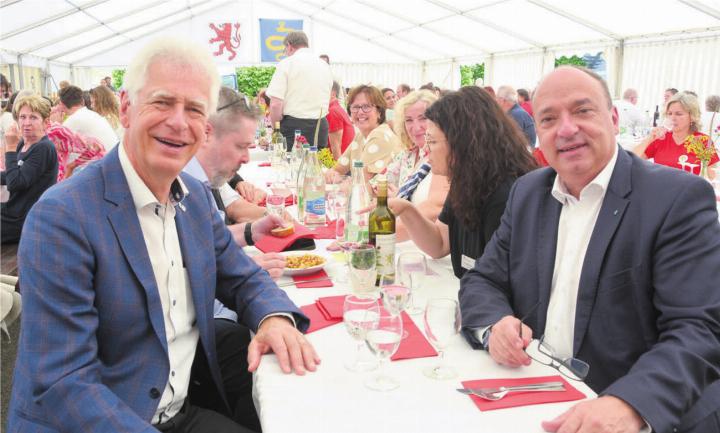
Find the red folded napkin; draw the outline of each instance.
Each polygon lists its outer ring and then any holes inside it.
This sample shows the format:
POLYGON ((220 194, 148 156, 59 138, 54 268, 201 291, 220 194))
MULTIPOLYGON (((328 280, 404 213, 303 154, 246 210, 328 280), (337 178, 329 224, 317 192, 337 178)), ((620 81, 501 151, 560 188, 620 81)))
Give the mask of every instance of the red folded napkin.
POLYGON ((304 306, 300 307, 300 309, 310 320, 310 325, 306 332, 306 333, 310 333, 323 328, 342 322, 342 319, 326 319, 322 314, 315 303, 304 306))
MULTIPOLYGON (((290 195, 285 198, 285 206, 290 206, 294 205, 295 201, 295 197, 294 195, 290 195)), ((258 206, 265 207, 267 203, 266 202, 266 198, 262 198, 264 199, 257 203, 258 206)))
POLYGON ((271 163, 269 162, 262 162, 258 164, 258 167, 271 167, 271 163))
POLYGON ((508 394, 502 399, 495 401, 488 401, 476 396, 470 395, 469 396, 480 410, 483 411, 539 404, 561 402, 579 400, 586 397, 584 394, 576 389, 566 381, 562 376, 557 375, 555 376, 533 377, 509 379, 489 379, 465 381, 462 382, 463 387, 470 388, 491 387, 525 385, 553 381, 563 381, 566 391, 540 392, 513 392, 508 394))
POLYGON ((402 314, 403 324, 403 329, 407 331, 409 335, 405 338, 401 340, 400 346, 395 354, 391 358, 392 361, 407 359, 419 358, 437 356, 437 352, 435 350, 420 331, 407 313, 403 312, 402 314))
POLYGON ((332 287, 333 285, 332 281, 328 276, 324 269, 319 270, 319 271, 312 274, 304 275, 298 275, 292 276, 293 282, 294 280, 296 288, 311 288, 332 287), (321 278, 326 278, 326 280, 318 281, 314 281, 321 278), (313 281, 311 282, 304 283, 304 281, 313 281))
POLYGON ((336 296, 321 297, 316 301, 321 311, 325 313, 325 317, 329 319, 342 319, 343 315, 343 310, 345 295, 340 295, 336 296))
POLYGON ((328 224, 324 226, 318 227, 311 229, 315 234, 316 239, 336 239, 336 223, 337 222, 333 221, 328 224))
POLYGON ((255 245, 259 250, 266 253, 271 252, 280 252, 284 250, 299 238, 315 238, 315 234, 302 225, 296 223, 294 226, 294 233, 286 237, 279 237, 268 235, 261 238, 255 245))

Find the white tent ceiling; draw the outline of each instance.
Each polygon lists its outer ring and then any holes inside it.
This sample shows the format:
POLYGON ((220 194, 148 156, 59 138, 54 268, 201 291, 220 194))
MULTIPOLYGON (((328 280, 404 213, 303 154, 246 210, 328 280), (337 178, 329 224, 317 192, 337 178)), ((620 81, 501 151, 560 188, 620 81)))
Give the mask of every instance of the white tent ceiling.
MULTIPOLYGON (((275 0, 3 0, 0 4, 0 23, 1 47, 5 54, 30 56, 75 66, 104 66, 125 64, 132 53, 127 47, 158 33, 172 32, 189 36, 201 27, 191 23, 207 18, 242 21, 245 51, 236 61, 243 64, 259 63, 257 18, 304 19, 316 51, 328 52, 335 63, 419 63, 452 59, 481 58, 493 54, 517 51, 540 51, 559 46, 616 44, 661 37, 675 38, 720 32, 720 0, 395 0, 315 0, 297 1, 275 0)), ((207 32, 207 19, 202 23, 207 32)))

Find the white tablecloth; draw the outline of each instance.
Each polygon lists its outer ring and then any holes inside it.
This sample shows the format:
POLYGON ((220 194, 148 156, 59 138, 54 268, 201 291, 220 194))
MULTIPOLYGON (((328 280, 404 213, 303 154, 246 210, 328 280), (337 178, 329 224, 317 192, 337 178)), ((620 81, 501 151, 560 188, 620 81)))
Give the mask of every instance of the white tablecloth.
MULTIPOLYGON (((547 404, 484 412, 479 411, 470 398, 455 391, 461 381, 485 378, 515 378, 558 374, 555 369, 537 364, 517 369, 498 366, 485 352, 472 350, 460 335, 456 336, 446 351, 446 362, 456 368, 459 374, 456 379, 443 381, 429 379, 422 374, 422 367, 437 364, 438 357, 398 361, 385 364, 385 372, 400 380, 400 388, 389 392, 376 392, 365 387, 363 380, 376 372, 354 373, 346 370, 342 362, 354 355, 357 343, 346 333, 344 325, 340 323, 306 335, 323 361, 316 372, 301 376, 281 372, 275 355, 265 355, 254 377, 253 396, 264 433, 381 432, 395 433, 404 432, 542 432, 540 422, 557 416, 577 402, 547 404)), ((427 277, 416 294, 418 305, 424 305, 429 297, 450 297, 456 299, 460 281, 453 275, 449 258, 428 261, 429 265, 438 275, 427 277)), ((284 289, 298 306, 312 304, 318 297, 350 293, 349 284, 336 285, 331 288, 298 289, 293 286, 284 289)), ((261 151, 252 153, 252 162, 239 171, 247 179, 262 186, 271 169, 257 167, 257 162, 268 158, 261 151)), ((337 261, 325 249, 331 240, 318 240, 316 253, 328 257, 327 273, 333 276, 347 272, 345 264, 337 261)), ((398 253, 418 250, 410 241, 397 245, 398 253)), ((588 387, 581 383, 574 384, 589 397, 596 396, 588 387)), ((423 333, 422 315, 411 316, 423 333)), ((287 276, 278 282, 291 281, 287 276)))

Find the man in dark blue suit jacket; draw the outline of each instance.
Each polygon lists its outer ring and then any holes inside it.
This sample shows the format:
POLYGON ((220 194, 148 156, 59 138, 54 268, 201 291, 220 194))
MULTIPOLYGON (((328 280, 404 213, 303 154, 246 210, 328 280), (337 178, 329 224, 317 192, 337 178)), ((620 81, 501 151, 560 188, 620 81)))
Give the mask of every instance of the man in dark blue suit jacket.
POLYGON ((308 327, 308 320, 262 270, 240 250, 214 208, 212 195, 200 182, 180 172, 206 137, 208 115, 215 110, 219 85, 217 72, 208 51, 187 42, 163 39, 146 46, 129 67, 121 97, 121 119, 126 130, 123 143, 101 160, 46 193, 29 213, 19 249, 19 272, 24 302, 21 333, 9 417, 8 432, 207 432, 236 432, 244 430, 222 415, 189 404, 187 394, 195 347, 207 360, 215 386, 222 390, 214 339, 213 312, 214 297, 236 312, 240 321, 257 333, 248 347, 249 371, 256 370, 262 354, 274 351, 284 372, 314 370, 320 359, 300 331, 308 327))
POLYGON ((647 423, 656 432, 687 431, 720 432, 717 414, 720 396, 720 226, 711 185, 690 174, 645 162, 619 148, 614 140, 618 122, 604 81, 589 71, 566 67, 555 70, 540 83, 533 100, 541 147, 551 167, 535 171, 519 179, 512 189, 501 224, 476 265, 462 278, 460 297, 464 335, 474 347, 485 347, 496 362, 517 367, 531 363, 525 350, 532 336, 553 340, 562 357, 576 357, 591 365, 586 381, 600 397, 580 403, 556 419, 542 423, 547 431, 595 432, 614 424, 618 431, 636 432, 647 423))

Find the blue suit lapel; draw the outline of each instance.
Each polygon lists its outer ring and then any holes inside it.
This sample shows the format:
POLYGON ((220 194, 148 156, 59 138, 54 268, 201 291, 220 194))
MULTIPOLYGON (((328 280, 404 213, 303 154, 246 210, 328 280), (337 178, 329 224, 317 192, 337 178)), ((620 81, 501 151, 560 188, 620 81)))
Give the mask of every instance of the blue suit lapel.
POLYGON ((601 270, 608 247, 622 219, 630 200, 625 198, 631 191, 631 172, 632 160, 622 149, 618 149, 618 158, 588 246, 579 283, 576 310, 573 348, 574 356, 578 352, 586 333, 591 313, 593 308, 601 270))
POLYGON ((539 305, 537 311, 537 323, 534 329, 539 337, 544 331, 546 324, 546 320, 547 310, 549 303, 556 251, 557 243, 559 217, 562 208, 561 203, 552 197, 551 193, 552 185, 555 175, 549 177, 547 189, 546 193, 542 195, 543 199, 540 206, 537 231, 538 241, 537 245, 538 271, 538 298, 539 305))
POLYGON ((127 261, 146 293, 147 305, 152 326, 166 353, 167 349, 166 335, 159 292, 150 260, 142 233, 134 203, 125 177, 120 165, 117 148, 106 156, 102 168, 105 190, 105 199, 117 206, 108 212, 108 218, 118 242, 127 261))

